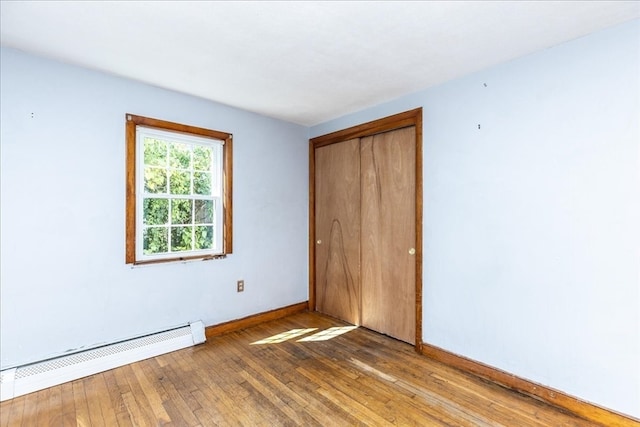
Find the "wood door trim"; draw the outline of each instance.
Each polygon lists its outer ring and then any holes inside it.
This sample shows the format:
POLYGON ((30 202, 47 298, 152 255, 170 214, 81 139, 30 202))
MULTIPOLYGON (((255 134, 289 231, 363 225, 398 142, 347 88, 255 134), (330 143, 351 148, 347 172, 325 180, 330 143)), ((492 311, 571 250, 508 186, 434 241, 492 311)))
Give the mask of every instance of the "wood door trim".
POLYGON ((422 178, 422 107, 372 121, 310 139, 309 144, 309 309, 314 312, 316 308, 315 258, 315 149, 324 146, 356 138, 360 138, 415 125, 416 133, 416 163, 415 180, 416 197, 415 204, 416 208, 415 217, 416 241, 415 245, 416 273, 415 295, 416 325, 415 348, 419 353, 422 349, 422 228, 423 189, 422 178))
POLYGON ((355 138, 370 136, 380 133, 416 125, 418 120, 421 122, 422 118, 422 107, 412 110, 351 127, 346 129, 340 130, 310 139, 311 145, 315 148, 355 138))
POLYGON ((316 242, 315 229, 315 148, 312 142, 310 140, 309 149, 309 246, 308 250, 309 258, 309 285, 308 306, 310 311, 316 311, 316 299, 315 278, 316 274, 315 267, 315 246, 316 242))
POLYGON ((422 127, 422 123, 423 117, 422 112, 422 108, 416 109, 415 120, 416 155, 415 164, 415 190, 416 194, 415 209, 415 219, 416 251, 415 255, 416 259, 416 300, 415 304, 416 316, 416 324, 415 347, 416 351, 421 351, 423 339, 422 330, 422 318, 423 312, 422 307, 422 297, 423 257, 422 253, 423 243, 423 164, 422 141, 423 132, 422 127))

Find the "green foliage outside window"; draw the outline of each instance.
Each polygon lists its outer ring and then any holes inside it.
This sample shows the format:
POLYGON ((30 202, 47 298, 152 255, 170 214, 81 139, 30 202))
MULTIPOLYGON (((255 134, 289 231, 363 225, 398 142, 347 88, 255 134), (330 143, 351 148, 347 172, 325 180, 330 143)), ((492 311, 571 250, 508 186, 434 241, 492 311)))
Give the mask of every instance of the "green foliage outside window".
POLYGON ((166 228, 154 227, 152 228, 145 228, 143 234, 143 250, 145 254, 164 253, 168 252, 168 237, 167 239, 168 229, 166 228))
POLYGON ((152 166, 166 166, 167 150, 167 143, 163 141, 151 138, 145 138, 144 143, 144 164, 152 166))
POLYGON ((195 226, 195 249, 211 249, 213 246, 213 226, 195 226))
POLYGON ((212 151, 210 147, 164 141, 152 138, 144 138, 144 192, 155 197, 143 198, 143 251, 145 255, 208 249, 213 248, 214 236, 214 205, 211 199, 188 198, 191 196, 210 196, 212 192, 212 151), (173 198, 172 195, 184 195, 186 198, 173 198))
POLYGON ((169 200, 165 199, 145 198, 143 202, 143 213, 144 211, 143 220, 145 225, 163 225, 168 223, 168 212, 169 200))

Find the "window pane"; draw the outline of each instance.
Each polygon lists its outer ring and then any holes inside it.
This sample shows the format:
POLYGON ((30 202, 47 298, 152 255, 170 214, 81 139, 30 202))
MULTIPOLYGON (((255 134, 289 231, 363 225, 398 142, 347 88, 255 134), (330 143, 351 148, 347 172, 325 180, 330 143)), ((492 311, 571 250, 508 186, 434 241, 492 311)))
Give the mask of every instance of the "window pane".
POLYGON ((168 209, 169 203, 168 199, 157 199, 145 198, 143 201, 143 220, 145 225, 162 225, 168 223, 168 209))
POLYGON ((231 194, 225 194, 225 190, 231 187, 231 176, 232 162, 231 155, 233 143, 231 134, 144 117, 126 114, 126 246, 125 259, 128 264, 167 262, 183 259, 230 253, 232 248, 231 241, 231 194))
POLYGON ((167 189, 167 183, 166 170, 162 168, 152 167, 145 167, 144 176, 145 192, 150 193, 156 194, 161 193, 166 193, 167 189))
POLYGON ((144 138, 144 165, 162 166, 166 166, 167 150, 167 143, 163 141, 147 137, 148 138, 144 138))
POLYGON ((195 224, 213 224, 213 200, 195 200, 195 224))
POLYGON ((205 195, 211 195, 211 173, 205 172, 194 172, 194 194, 205 195))
POLYGON ((170 171, 170 194, 191 194, 191 172, 174 171, 170 171))
POLYGON ((172 168, 187 169, 191 168, 191 146, 186 144, 172 143, 170 146, 170 153, 169 157, 170 161, 170 165, 172 168))
POLYGON ((213 249, 213 226, 195 226, 195 249, 213 249))
POLYGON ((192 200, 188 199, 174 199, 171 203, 171 218, 172 224, 190 224, 193 222, 192 217, 192 200))
POLYGON ((143 233, 143 253, 146 255, 164 253, 168 252, 167 238, 168 233, 168 229, 164 227, 158 227, 146 228, 145 226, 143 233))
POLYGON ((193 155, 194 167, 195 170, 204 171, 209 171, 211 167, 212 148, 203 146, 194 147, 193 155))
POLYGON ((188 251, 192 250, 192 231, 193 227, 189 226, 190 227, 171 227, 171 251, 188 251))

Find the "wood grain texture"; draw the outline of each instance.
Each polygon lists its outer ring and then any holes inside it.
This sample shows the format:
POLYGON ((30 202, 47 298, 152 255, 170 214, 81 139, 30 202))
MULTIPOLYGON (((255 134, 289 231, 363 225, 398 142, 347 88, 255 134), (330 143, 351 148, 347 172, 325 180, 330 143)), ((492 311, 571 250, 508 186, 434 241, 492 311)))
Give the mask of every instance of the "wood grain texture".
POLYGON ((136 140, 136 125, 134 121, 127 119, 125 124, 126 140, 126 210, 125 217, 126 239, 126 244, 125 263, 130 264, 135 263, 136 259, 135 251, 136 247, 135 237, 136 235, 136 140))
POLYGON ((309 144, 309 221, 308 225, 309 229, 308 256, 309 256, 308 263, 308 272, 309 282, 308 286, 309 306, 311 310, 316 310, 316 292, 315 279, 316 275, 315 262, 316 257, 315 254, 316 239, 315 234, 315 155, 315 149, 311 141, 309 144))
POLYGON ((416 321, 415 325, 415 340, 414 340, 416 351, 421 352, 423 323, 422 325, 423 307, 423 284, 422 280, 423 276, 423 254, 422 250, 423 246, 423 151, 422 147, 423 139, 423 120, 422 109, 419 109, 414 117, 415 139, 415 194, 415 247, 416 251, 415 256, 415 295, 415 317, 416 321))
POLYGON ((542 402, 488 382, 416 353, 411 346, 361 327, 323 341, 305 340, 334 328, 343 328, 346 323, 315 313, 305 312, 212 338, 205 344, 173 352, 0 403, 0 426, 160 426, 345 426, 364 425, 387 426, 508 426, 529 427, 558 426, 570 427, 603 426, 574 416, 542 402), (284 332, 310 328, 307 334, 279 343, 255 344, 260 341, 284 332), (64 423, 58 422, 64 412, 64 423))
MULTIPOLYGON (((310 273, 314 272, 316 259, 315 212, 315 153, 317 148, 342 142, 346 140, 366 137, 389 131, 413 126, 415 130, 415 151, 416 155, 415 168, 415 227, 416 233, 415 242, 415 273, 415 332, 413 341, 415 345, 416 351, 420 351, 420 346, 422 342, 422 257, 422 210, 423 206, 422 189, 422 108, 408 111, 310 139, 310 153, 309 157, 310 177, 309 193, 310 201, 310 228, 309 257, 310 273)), ((316 292, 317 288, 316 279, 317 274, 310 274, 309 290, 311 309, 318 306, 313 303, 317 298, 316 292)))
POLYGON ((205 328, 205 335, 207 339, 226 333, 242 329, 260 324, 269 321, 292 315, 293 314, 308 310, 308 302, 302 302, 296 304, 264 312, 215 325, 209 326, 205 328))
POLYGON ((360 324, 360 151, 358 138, 340 143, 316 148, 315 159, 315 210, 316 266, 315 270, 316 296, 316 309, 321 312, 355 324, 360 324))
POLYGON ((158 119, 131 114, 126 114, 127 121, 129 121, 137 125, 166 130, 188 134, 192 134, 224 141, 225 141, 233 134, 225 132, 199 127, 172 122, 158 119))
POLYGON ((612 427, 640 427, 640 420, 632 418, 581 400, 562 392, 536 383, 474 360, 452 353, 430 344, 422 343, 422 354, 432 359, 488 380, 505 387, 534 397, 555 406, 562 408, 591 421, 612 427))
POLYGON ((364 137, 406 127, 415 126, 422 116, 422 107, 416 109, 400 113, 334 132, 313 138, 310 141, 315 148, 351 139, 364 137))
POLYGON ((361 325, 409 343, 415 344, 416 315, 415 310, 416 299, 415 286, 416 275, 415 248, 416 244, 415 219, 415 127, 409 127, 367 137, 361 139, 361 238, 361 294, 362 300, 361 325))
POLYGON ((231 254, 233 251, 233 194, 233 138, 230 134, 226 139, 223 149, 223 170, 224 174, 223 179, 224 192, 223 211, 224 218, 223 221, 224 225, 223 248, 224 254, 231 254))

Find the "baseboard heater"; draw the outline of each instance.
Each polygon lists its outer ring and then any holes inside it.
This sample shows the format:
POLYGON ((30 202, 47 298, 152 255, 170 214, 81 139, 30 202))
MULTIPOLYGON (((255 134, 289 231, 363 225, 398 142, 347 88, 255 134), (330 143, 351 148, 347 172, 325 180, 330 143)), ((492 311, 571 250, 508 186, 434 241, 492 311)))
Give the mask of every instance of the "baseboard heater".
POLYGON ((0 401, 6 400, 101 372, 177 350, 202 343, 206 340, 203 321, 198 321, 187 325, 74 353, 42 361, 0 371, 0 401))

